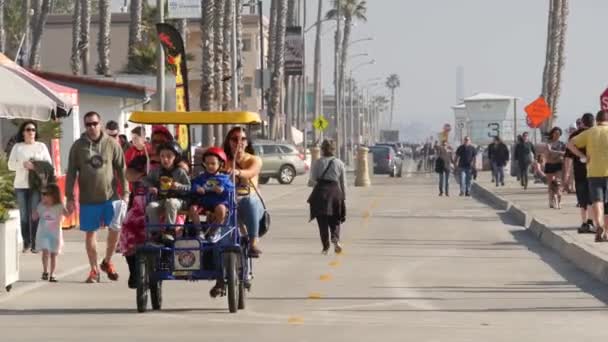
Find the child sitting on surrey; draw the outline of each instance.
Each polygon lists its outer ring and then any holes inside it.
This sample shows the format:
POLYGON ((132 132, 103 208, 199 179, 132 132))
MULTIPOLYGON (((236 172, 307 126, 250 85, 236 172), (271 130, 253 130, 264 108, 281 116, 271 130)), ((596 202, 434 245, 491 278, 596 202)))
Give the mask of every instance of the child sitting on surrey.
MULTIPOLYGON (((182 198, 172 197, 171 191, 175 194, 186 193, 190 192, 190 180, 186 172, 178 166, 182 153, 181 147, 175 142, 168 142, 159 146, 157 151, 159 155, 161 167, 151 171, 143 180, 143 184, 148 188, 149 194, 159 196, 156 200, 149 203, 146 208, 146 215, 151 225, 160 225, 162 215, 164 218, 164 224, 172 226, 176 224, 177 216, 179 211, 184 205, 184 201, 182 198)), ((162 237, 166 241, 172 241, 173 237, 165 232, 162 237)), ((181 236, 181 229, 175 229, 176 236, 181 236)))
POLYGON ((61 251, 63 244, 63 238, 61 225, 63 215, 69 215, 61 200, 61 195, 59 187, 55 184, 48 184, 46 188, 41 191, 42 199, 33 215, 34 220, 39 219, 37 235, 36 236, 36 245, 38 249, 42 251, 42 257, 43 271, 41 279, 50 282, 57 282, 55 277, 56 263, 57 256, 61 251), (49 270, 49 257, 50 259, 50 273, 49 270))
POLYGON ((224 223, 228 214, 229 198, 229 193, 234 190, 234 185, 228 174, 220 172, 227 160, 225 152, 221 148, 211 147, 203 154, 203 162, 205 167, 205 171, 195 178, 192 183, 192 204, 190 208, 190 216, 193 223, 197 228, 200 224, 199 212, 203 209, 211 213, 207 222, 213 225, 206 233, 206 239, 211 242, 217 242, 222 234, 219 225, 224 223))

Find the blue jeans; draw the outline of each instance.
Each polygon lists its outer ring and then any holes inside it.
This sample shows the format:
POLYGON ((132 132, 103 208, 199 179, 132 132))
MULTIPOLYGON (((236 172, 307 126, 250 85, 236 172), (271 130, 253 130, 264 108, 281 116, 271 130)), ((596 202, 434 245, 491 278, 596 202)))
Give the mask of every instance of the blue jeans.
POLYGON ((462 194, 464 193, 469 194, 471 189, 472 175, 472 168, 460 168, 460 193, 462 194))
POLYGON ((492 162, 492 167, 494 175, 495 182, 497 186, 500 184, 504 184, 504 166, 500 165, 496 162, 492 162))
POLYGON ((250 239, 258 238, 259 234, 259 227, 260 221, 264 213, 264 209, 261 201, 257 195, 251 194, 251 195, 239 198, 238 205, 238 220, 239 224, 243 224, 246 226, 250 239))
POLYGON ((450 194, 449 193, 449 184, 450 172, 447 170, 443 170, 443 171, 439 173, 439 189, 440 193, 450 194))
POLYGON ((19 207, 21 232, 25 249, 31 248, 35 249, 36 232, 38 225, 38 220, 34 221, 32 218, 32 214, 36 209, 40 201, 40 193, 37 191, 33 191, 29 189, 15 189, 17 203, 19 207))

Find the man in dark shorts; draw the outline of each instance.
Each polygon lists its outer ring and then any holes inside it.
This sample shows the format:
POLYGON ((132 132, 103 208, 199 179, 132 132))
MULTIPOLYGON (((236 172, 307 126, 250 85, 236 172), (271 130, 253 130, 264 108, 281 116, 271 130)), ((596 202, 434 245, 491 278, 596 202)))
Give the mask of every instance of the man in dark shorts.
MULTIPOLYGON (((594 223, 592 219, 591 208, 591 200, 589 192, 589 184, 587 178, 587 167, 569 148, 566 152, 565 157, 572 160, 575 185, 577 200, 577 204, 580 209, 581 218, 582 222, 581 226, 578 230, 579 233, 592 233, 594 229, 594 223)), ((579 128, 569 136, 569 142, 584 131, 594 126, 594 118, 593 114, 585 113, 580 121, 579 128)), ((586 155, 586 148, 581 148, 579 150, 586 155)))
POLYGON ((588 129, 575 137, 568 143, 568 149, 575 155, 580 158, 582 162, 587 164, 587 172, 589 187, 589 193, 593 208, 594 220, 597 224, 597 229, 595 239, 596 242, 603 242, 608 241, 606 234, 607 230, 605 212, 605 206, 608 199, 608 155, 606 152, 608 149, 608 112, 604 111, 599 111, 596 116, 596 126, 588 129), (585 154, 579 149, 586 148, 585 154))

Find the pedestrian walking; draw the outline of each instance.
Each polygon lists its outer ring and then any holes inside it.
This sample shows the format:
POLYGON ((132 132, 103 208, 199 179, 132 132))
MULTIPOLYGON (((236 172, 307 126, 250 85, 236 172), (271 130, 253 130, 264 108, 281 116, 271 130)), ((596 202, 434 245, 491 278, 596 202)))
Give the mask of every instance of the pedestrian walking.
POLYGON ((36 244, 38 249, 42 251, 42 258, 43 272, 40 279, 51 282, 57 282, 55 274, 57 263, 57 256, 61 252, 63 245, 63 238, 61 225, 63 216, 68 214, 62 202, 60 188, 55 184, 49 184, 46 188, 42 190, 42 198, 40 203, 33 214, 36 219, 39 220, 39 226, 36 238, 36 244))
MULTIPOLYGON (((588 233, 592 232, 594 227, 593 216, 591 212, 591 200, 589 190, 589 184, 587 178, 587 173, 586 164, 584 163, 568 148, 565 155, 565 159, 570 161, 572 164, 577 201, 577 205, 580 209, 580 212, 582 224, 578 230, 579 233, 588 233)), ((579 128, 570 135, 569 140, 570 141, 588 129, 594 126, 594 116, 590 113, 586 113, 582 117, 578 126, 579 128)), ((586 148, 580 148, 579 150, 584 154, 586 154, 586 148)))
POLYGON ((37 141, 38 136, 37 131, 37 124, 33 121, 26 121, 19 127, 19 136, 16 143, 11 150, 8 162, 8 169, 15 172, 14 185, 17 203, 19 207, 21 232, 23 240, 23 252, 30 250, 34 253, 37 253, 36 244, 36 233, 38 225, 38 221, 33 218, 33 214, 40 202, 40 189, 30 186, 30 173, 35 171, 35 161, 43 161, 52 163, 49 151, 45 144, 37 141))
POLYGON ((560 139, 563 131, 558 127, 554 127, 549 134, 549 141, 544 144, 545 163, 544 172, 547 178, 549 205, 550 208, 559 208, 558 198, 561 196, 562 184, 563 161, 566 149, 566 145, 560 139))
POLYGON ((124 154, 118 143, 101 130, 102 125, 101 116, 96 112, 87 112, 84 117, 84 123, 86 131, 72 146, 70 151, 66 183, 67 209, 71 214, 75 209, 74 186, 77 179, 80 195, 80 228, 86 235, 85 243, 90 266, 90 271, 86 283, 100 282, 100 269, 107 273, 109 279, 114 281, 119 278, 111 259, 115 251, 120 232, 118 227, 111 227, 108 232, 105 257, 98 268, 96 239, 98 230, 103 227, 109 227, 114 218, 114 200, 121 200, 127 203, 129 196, 128 186, 125 174, 125 165, 124 154), (112 185, 115 175, 123 190, 122 198, 118 198, 117 189, 112 185))
POLYGON ((456 151, 456 164, 459 170, 460 190, 460 196, 470 196, 471 185, 473 173, 475 167, 477 152, 476 148, 471 144, 470 137, 466 136, 463 141, 463 143, 456 151))
POLYGON ((514 156, 518 166, 520 185, 526 190, 528 186, 528 179, 530 166, 534 159, 535 159, 536 153, 534 146, 529 140, 529 136, 528 132, 524 132, 521 136, 521 140, 517 144, 515 148, 515 154, 514 156))
POLYGON ((330 240, 334 245, 334 252, 338 254, 342 252, 342 248, 340 241, 341 224, 345 222, 346 209, 345 208, 345 196, 346 176, 344 163, 335 156, 335 145, 333 141, 329 140, 324 140, 321 146, 322 156, 314 165, 311 171, 309 185, 314 187, 307 201, 310 207, 310 220, 316 219, 318 225, 322 247, 322 254, 327 254, 330 247, 330 240))
POLYGON ((608 154, 605 153, 608 149, 608 112, 603 111, 599 111, 596 116, 596 126, 588 129, 574 137, 567 145, 569 150, 580 159, 581 162, 587 165, 587 173, 589 188, 589 193, 592 204, 594 220, 598 225, 596 232, 595 242, 601 242, 608 241, 606 237, 606 232, 608 228, 606 225, 605 206, 608 199, 608 154), (585 147, 585 152, 579 150, 585 147))
POLYGON ((454 156, 454 152, 452 148, 447 141, 443 140, 441 145, 437 147, 437 153, 438 157, 436 160, 435 168, 435 172, 439 174, 439 196, 445 195, 447 198, 449 195, 449 182, 450 176, 454 168, 453 164, 454 156))
POLYGON ((493 160, 495 155, 497 146, 496 141, 496 136, 488 146, 487 148, 488 154, 488 158, 490 162, 491 176, 491 181, 492 183, 496 182, 496 170, 493 164, 493 160))
POLYGON ((506 165, 510 158, 509 149, 498 136, 496 136, 492 147, 491 154, 489 152, 491 165, 494 174, 494 178, 496 186, 504 186, 504 169, 506 165))

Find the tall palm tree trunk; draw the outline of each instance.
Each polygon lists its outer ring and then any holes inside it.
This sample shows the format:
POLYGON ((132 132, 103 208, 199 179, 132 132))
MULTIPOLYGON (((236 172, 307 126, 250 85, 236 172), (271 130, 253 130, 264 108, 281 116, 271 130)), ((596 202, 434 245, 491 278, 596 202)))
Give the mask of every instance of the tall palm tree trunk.
MULTIPOLYGON (((200 107, 202 111, 209 111, 214 109, 214 97, 215 93, 214 88, 214 37, 215 11, 214 0, 201 0, 202 15, 201 22, 202 66, 201 84, 200 107)), ((213 127, 209 125, 205 125, 204 129, 203 142, 204 146, 211 146, 214 142, 214 138, 213 127)))
POLYGON ((395 94, 395 88, 391 88, 391 105, 389 121, 389 125, 388 127, 392 129, 393 127, 394 110, 395 94))
POLYGON ((32 38, 32 47, 30 55, 29 63, 30 67, 36 69, 40 69, 40 53, 42 37, 46 23, 50 10, 50 5, 51 0, 43 0, 41 5, 39 14, 35 16, 36 20, 34 27, 32 38))
POLYGON ((31 0, 22 0, 21 5, 22 3, 21 10, 21 14, 24 19, 23 28, 23 41, 20 53, 21 55, 15 57, 20 59, 22 64, 26 64, 26 58, 30 50, 31 19, 30 13, 31 5, 31 0))
POLYGON ((561 83, 562 75, 565 65, 565 43, 567 27, 567 17, 569 12, 568 5, 568 0, 560 0, 560 9, 558 26, 559 28, 558 36, 556 38, 556 54, 554 71, 555 73, 552 81, 551 90, 552 94, 551 105, 553 115, 552 116, 553 123, 558 118, 558 103, 561 90, 561 83))
POLYGON ((242 0, 235 0, 235 6, 237 11, 236 18, 237 49, 237 69, 236 74, 238 77, 238 95, 233 94, 233 96, 237 96, 237 102, 239 108, 240 106, 240 100, 243 96, 244 88, 244 70, 241 66, 243 65, 242 41, 243 33, 242 10, 243 11, 242 0))
POLYGON ((83 74, 89 74, 90 60, 89 48, 90 38, 91 14, 91 0, 81 0, 81 9, 82 13, 81 18, 81 30, 80 47, 82 62, 83 74))
POLYGON ((187 46, 188 32, 189 34, 188 27, 188 23, 187 19, 179 19, 177 22, 177 29, 181 36, 183 41, 185 51, 186 49, 187 51, 187 46))
POLYGON ((143 5, 142 0, 131 0, 130 4, 130 8, 129 41, 128 53, 129 63, 132 63, 135 56, 136 51, 137 47, 141 45, 143 38, 142 31, 143 5))
POLYGON ((273 67, 274 67, 275 55, 276 34, 277 28, 277 15, 278 1, 282 0, 271 0, 269 31, 268 57, 267 64, 271 72, 273 67))
MULTIPOLYGON (((214 79, 215 101, 218 110, 222 110, 224 106, 223 101, 223 85, 224 81, 223 65, 224 29, 224 11, 227 0, 215 0, 215 12, 214 43, 214 79)), ((214 125, 215 144, 219 146, 221 138, 223 134, 221 125, 214 125)))
MULTIPOLYGON (((223 17, 224 15, 223 24, 224 24, 223 31, 223 49, 222 68, 226 78, 231 77, 237 77, 236 70, 232 70, 232 29, 234 24, 234 7, 231 2, 225 3, 223 17)), ((225 80, 222 85, 223 86, 222 97, 222 110, 234 109, 231 104, 232 97, 231 88, 231 82, 225 80)))
POLYGON ((111 27, 111 17, 110 0, 99 0, 99 25, 98 46, 99 62, 97 70, 98 74, 106 76, 109 76, 111 72, 110 67, 110 55, 111 39, 110 35, 111 27))
POLYGON ((81 22, 82 18, 81 7, 81 2, 77 0, 74 4, 73 16, 72 29, 72 52, 70 60, 70 64, 71 70, 73 75, 77 75, 80 73, 81 67, 80 40, 81 36, 81 22))
POLYGON ((4 22, 4 12, 5 0, 0 0, 0 53, 5 53, 5 45, 6 39, 5 35, 4 22))
MULTIPOLYGON (((321 112, 322 98, 322 93, 321 88, 322 88, 320 75, 322 63, 321 58, 321 42, 323 10, 323 0, 318 0, 318 12, 316 26, 316 36, 315 40, 314 61, 314 71, 313 75, 314 89, 314 107, 313 120, 317 119, 321 112)), ((316 130, 313 130, 313 141, 316 143, 318 139, 316 130)))
POLYGON ((276 16, 276 28, 274 44, 274 58, 272 70, 271 94, 270 101, 271 123, 271 139, 275 139, 277 136, 279 127, 279 123, 281 92, 281 86, 283 79, 285 44, 286 23, 287 9, 287 0, 274 0, 277 1, 276 16))

